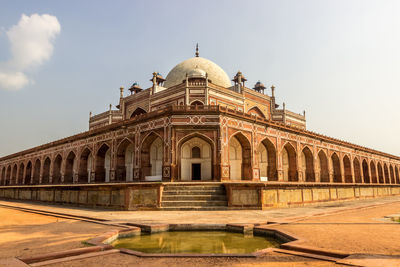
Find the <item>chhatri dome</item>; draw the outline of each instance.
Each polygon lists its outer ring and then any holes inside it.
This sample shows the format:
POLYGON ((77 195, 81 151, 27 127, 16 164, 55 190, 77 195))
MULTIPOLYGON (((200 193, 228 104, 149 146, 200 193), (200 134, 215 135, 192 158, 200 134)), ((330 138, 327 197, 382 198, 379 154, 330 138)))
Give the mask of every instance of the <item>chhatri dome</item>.
POLYGON ((205 58, 199 57, 198 49, 196 46, 196 56, 188 59, 176 65, 168 74, 164 83, 164 87, 171 87, 182 83, 186 79, 186 75, 203 72, 207 73, 209 80, 214 84, 224 87, 231 87, 231 82, 227 74, 223 69, 213 62, 205 58))

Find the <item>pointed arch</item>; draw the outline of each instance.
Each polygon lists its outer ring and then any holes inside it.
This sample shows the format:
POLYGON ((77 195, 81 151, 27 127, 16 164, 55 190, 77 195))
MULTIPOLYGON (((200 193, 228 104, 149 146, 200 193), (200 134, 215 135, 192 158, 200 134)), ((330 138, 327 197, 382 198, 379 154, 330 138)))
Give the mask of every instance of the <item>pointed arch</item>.
POLYGON ((140 167, 141 165, 141 178, 144 179, 148 176, 155 176, 162 180, 162 167, 164 155, 164 143, 163 139, 160 135, 153 131, 151 131, 142 139, 141 146, 140 167))
POLYGON ((10 185, 11 179, 11 173, 12 169, 10 164, 7 168, 6 176, 6 180, 4 181, 6 181, 5 185, 10 185))
POLYGON ((351 163, 350 159, 348 155, 344 155, 343 160, 344 173, 345 183, 351 183, 353 182, 352 171, 351 163))
POLYGON ((355 183, 362 183, 361 170, 360 162, 358 158, 359 157, 355 157, 353 160, 354 175, 354 179, 355 183))
POLYGON ((274 145, 269 139, 270 138, 265 138, 259 145, 257 153, 260 170, 260 177, 267 177, 268 181, 278 181, 277 168, 277 156, 276 149, 274 145))
POLYGON ((57 154, 53 161, 53 165, 52 182, 54 184, 59 184, 61 183, 61 179, 62 173, 61 175, 62 160, 62 156, 59 154, 57 154))
POLYGON ((266 118, 265 114, 261 111, 261 109, 256 106, 255 106, 251 108, 246 112, 249 114, 258 116, 264 118, 266 118))
POLYGON ((130 118, 131 119, 139 115, 147 113, 145 110, 139 107, 137 108, 131 113, 130 118))
POLYGON ((78 183, 89 183, 90 181, 91 174, 92 170, 92 164, 93 158, 92 151, 87 147, 86 147, 81 151, 80 156, 78 174, 78 183))
POLYGON ((395 179, 393 167, 391 164, 389 168, 390 174, 390 182, 391 184, 395 184, 395 179))
POLYGON ((283 147, 281 153, 282 157, 283 177, 284 181, 298 181, 297 164, 297 160, 296 151, 292 144, 290 142, 286 142, 286 143, 283 147))
POLYGON ((380 180, 378 180, 381 185, 382 182, 382 185, 385 181, 384 180, 383 170, 381 162, 379 162, 377 163, 378 169, 378 179, 380 180))
POLYGON ((305 146, 302 151, 301 155, 301 159, 302 169, 304 173, 304 180, 307 182, 315 182, 314 162, 313 154, 311 150, 308 146, 305 146))
POLYGON ((386 184, 390 184, 390 180, 389 171, 386 163, 384 163, 384 183, 386 184))
POLYGON ((19 184, 23 184, 24 172, 25 166, 23 162, 21 162, 19 168, 17 183, 19 184))
POLYGON ((33 172, 33 175, 32 184, 36 185, 40 183, 40 176, 41 162, 39 158, 35 161, 33 172))
POLYGON ((195 134, 190 134, 178 142, 177 146, 178 148, 177 157, 179 176, 179 180, 211 180, 213 177, 213 162, 214 152, 215 146, 213 141, 208 137, 202 134, 194 133, 195 134))
POLYGON ((319 170, 320 176, 320 182, 329 182, 329 172, 328 159, 324 151, 321 149, 318 153, 318 164, 317 169, 319 170))
POLYGON ((400 184, 399 170, 398 166, 395 166, 395 170, 396 180, 396 184, 400 184))
POLYGON ((204 106, 204 103, 203 102, 199 100, 194 100, 196 101, 192 101, 190 104, 190 106, 204 106))
POLYGON ((127 181, 133 181, 133 177, 134 155, 134 144, 130 139, 126 138, 124 138, 118 145, 117 149, 116 168, 116 176, 115 180, 120 182, 127 181))
POLYGON ((178 168, 178 178, 181 180, 192 180, 196 179, 205 180, 210 180, 214 177, 215 169, 215 149, 216 149, 214 141, 209 137, 203 134, 195 132, 185 136, 185 137, 178 141, 177 146, 176 160, 178 168), (199 157, 193 157, 193 150, 197 150, 196 147, 198 148, 200 152, 199 157), (193 165, 194 164, 201 164, 197 171, 201 173, 196 174, 196 170, 193 165))
POLYGON ((370 177, 369 168, 367 161, 364 159, 362 163, 362 168, 364 180, 364 183, 371 183, 370 177))
POLYGON ((49 184, 50 182, 50 168, 51 162, 50 157, 46 157, 46 158, 43 164, 43 172, 41 184, 49 184))
POLYGON ((75 168, 76 160, 76 156, 74 152, 75 151, 70 151, 67 155, 65 162, 64 181, 65 184, 70 184, 74 182, 73 180, 75 168))
POLYGON ((342 176, 341 171, 340 160, 335 151, 331 156, 333 171, 333 182, 338 183, 342 183, 342 176))
POLYGON ((373 160, 370 161, 371 177, 371 182, 374 183, 378 183, 377 171, 376 166, 373 160))
POLYGON ((95 165, 96 163, 95 170, 95 181, 96 183, 105 182, 109 182, 110 180, 110 176, 109 178, 110 173, 111 161, 111 154, 110 147, 107 143, 103 143, 99 148, 97 151, 96 156, 95 165))
POLYGON ((29 184, 31 183, 32 171, 32 167, 33 165, 31 160, 29 160, 26 166, 25 176, 24 179, 23 184, 29 184))
POLYGON ((5 185, 6 175, 6 168, 4 165, 2 168, 0 180, 0 185, 5 185))
POLYGON ((229 152, 230 174, 230 180, 247 180, 251 179, 252 175, 251 160, 251 146, 250 142, 246 136, 242 132, 238 132, 230 137, 229 144, 229 152))
POLYGON ((18 184, 17 183, 17 173, 18 167, 16 163, 15 162, 13 166, 12 173, 10 183, 12 185, 18 184))

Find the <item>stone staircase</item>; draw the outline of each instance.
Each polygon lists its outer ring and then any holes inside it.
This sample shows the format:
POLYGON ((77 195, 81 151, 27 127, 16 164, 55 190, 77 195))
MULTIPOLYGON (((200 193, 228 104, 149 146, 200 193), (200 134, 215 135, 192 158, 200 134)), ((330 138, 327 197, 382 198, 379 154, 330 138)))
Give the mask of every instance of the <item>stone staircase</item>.
POLYGON ((165 185, 164 188, 162 197, 161 208, 163 210, 227 210, 227 202, 225 188, 223 185, 201 184, 185 184, 179 185, 173 184, 175 185, 165 185))

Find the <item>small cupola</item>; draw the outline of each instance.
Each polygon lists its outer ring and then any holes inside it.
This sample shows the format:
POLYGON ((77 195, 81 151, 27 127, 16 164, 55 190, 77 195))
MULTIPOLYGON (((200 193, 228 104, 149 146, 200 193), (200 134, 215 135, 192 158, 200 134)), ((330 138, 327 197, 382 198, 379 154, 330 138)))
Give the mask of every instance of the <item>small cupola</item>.
POLYGON ((134 82, 130 88, 129 89, 132 95, 134 92, 135 94, 141 92, 143 90, 137 82, 134 82))
POLYGON ((266 88, 262 82, 260 81, 258 81, 255 85, 253 89, 258 92, 261 93, 265 94, 264 93, 264 91, 266 88))

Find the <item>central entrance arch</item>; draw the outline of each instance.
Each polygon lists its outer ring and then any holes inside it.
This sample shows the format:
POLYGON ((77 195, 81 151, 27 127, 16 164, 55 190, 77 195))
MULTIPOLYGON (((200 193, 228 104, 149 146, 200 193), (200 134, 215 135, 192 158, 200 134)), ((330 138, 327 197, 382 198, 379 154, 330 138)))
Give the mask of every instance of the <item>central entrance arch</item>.
POLYGON ((180 180, 212 180, 212 151, 213 153, 212 145, 203 136, 197 135, 187 140, 184 140, 180 150, 181 158, 180 162, 181 166, 180 173, 180 180))

